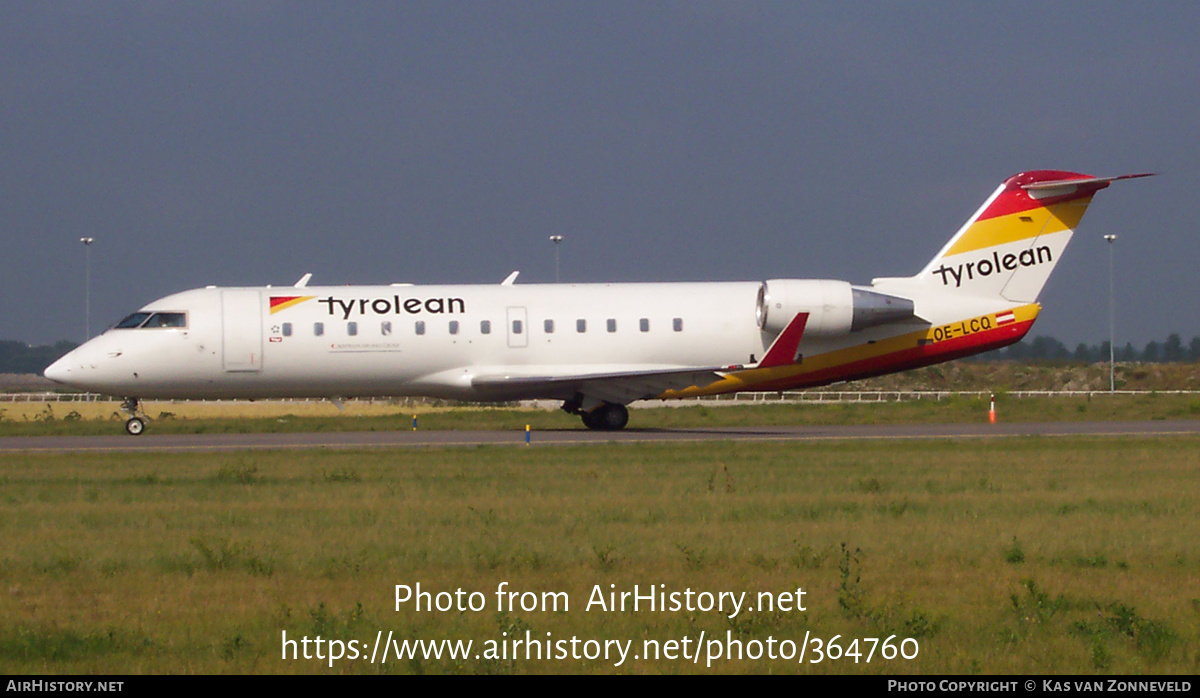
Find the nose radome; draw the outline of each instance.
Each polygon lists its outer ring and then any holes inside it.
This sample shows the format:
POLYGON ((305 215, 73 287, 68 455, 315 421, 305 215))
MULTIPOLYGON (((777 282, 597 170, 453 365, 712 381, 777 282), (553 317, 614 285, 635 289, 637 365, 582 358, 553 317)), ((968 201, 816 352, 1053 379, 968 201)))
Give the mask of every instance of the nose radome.
POLYGON ((53 363, 44 370, 43 375, 50 380, 60 383, 65 383, 69 380, 71 371, 69 367, 71 354, 69 353, 53 363))

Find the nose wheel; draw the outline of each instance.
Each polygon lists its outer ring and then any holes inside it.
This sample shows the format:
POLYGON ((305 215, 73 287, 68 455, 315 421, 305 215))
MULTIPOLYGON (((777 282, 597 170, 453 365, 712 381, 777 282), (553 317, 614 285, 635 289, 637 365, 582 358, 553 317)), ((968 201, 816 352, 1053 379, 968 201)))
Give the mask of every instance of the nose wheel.
POLYGON ((121 405, 121 409, 127 412, 130 416, 125 425, 125 429, 128 434, 132 436, 137 436, 143 433, 145 426, 145 422, 143 418, 138 415, 140 404, 138 398, 126 398, 121 405))

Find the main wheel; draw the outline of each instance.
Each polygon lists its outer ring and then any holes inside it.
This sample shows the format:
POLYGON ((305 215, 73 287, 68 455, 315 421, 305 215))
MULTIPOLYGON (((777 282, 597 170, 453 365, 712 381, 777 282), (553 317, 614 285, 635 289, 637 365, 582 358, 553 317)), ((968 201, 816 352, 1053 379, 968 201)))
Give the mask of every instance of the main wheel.
POLYGON ((629 411, 624 405, 612 404, 606 412, 606 425, 609 430, 620 430, 625 428, 629 420, 629 411))
POLYGON ((603 430, 612 431, 621 430, 627 425, 629 417, 627 408, 623 405, 612 403, 606 403, 592 412, 592 419, 597 424, 596 428, 603 430))
POLYGON ((125 429, 129 435, 136 436, 143 433, 145 426, 144 422, 141 418, 135 417, 131 417, 125 424, 125 429))

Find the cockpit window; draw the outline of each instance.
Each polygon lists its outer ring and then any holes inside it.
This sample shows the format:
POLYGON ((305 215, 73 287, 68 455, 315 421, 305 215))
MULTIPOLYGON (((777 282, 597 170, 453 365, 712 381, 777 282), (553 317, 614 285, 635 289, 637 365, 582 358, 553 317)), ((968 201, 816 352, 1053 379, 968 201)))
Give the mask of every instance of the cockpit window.
POLYGON ((126 317, 115 326, 116 329, 147 328, 187 328, 187 314, 182 312, 158 312, 154 313, 144 312, 137 312, 126 317))
POLYGON ((176 328, 182 328, 187 326, 187 321, 186 314, 181 312, 159 312, 153 314, 142 327, 159 328, 163 328, 167 327, 176 328))
POLYGON ((139 327, 150 315, 150 313, 142 312, 138 312, 130 315, 125 318, 118 323, 114 328, 121 329, 126 329, 139 327))

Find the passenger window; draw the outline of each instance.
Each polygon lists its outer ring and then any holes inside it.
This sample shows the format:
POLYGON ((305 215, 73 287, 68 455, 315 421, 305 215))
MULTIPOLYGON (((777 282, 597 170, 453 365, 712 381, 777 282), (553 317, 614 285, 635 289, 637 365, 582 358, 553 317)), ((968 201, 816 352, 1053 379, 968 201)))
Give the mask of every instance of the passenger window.
POLYGON ((649 320, 646 318, 641 318, 639 321, 639 328, 642 333, 649 332, 649 320))
POLYGON ((358 332, 357 322, 353 321, 347 323, 347 334, 350 336, 356 336, 358 332))
POLYGON ((315 322, 313 330, 315 336, 323 336, 324 332, 324 322, 315 322))
POLYGON ((455 320, 449 321, 449 333, 452 335, 457 335, 459 332, 459 322, 455 320))
POLYGON ((554 332, 554 321, 551 319, 545 319, 544 322, 544 333, 550 334, 554 332))
POLYGON ((682 318, 677 317, 673 319, 673 331, 677 332, 681 332, 683 329, 683 322, 682 318))
POLYGON ((612 318, 608 318, 606 322, 606 327, 608 332, 612 333, 616 332, 616 320, 612 318))
POLYGON ((483 320, 480 324, 480 330, 481 334, 490 334, 491 328, 491 324, 489 320, 483 320))
POLYGON ((392 323, 389 321, 382 321, 381 324, 381 336, 390 336, 392 333, 392 323))
POLYGON ((415 321, 415 333, 418 335, 424 335, 426 327, 424 321, 415 321))
POLYGON ((576 324, 576 328, 578 333, 586 333, 586 319, 577 319, 576 324))
POLYGON ((282 335, 286 337, 292 336, 293 330, 293 326, 291 322, 286 322, 282 324, 282 335))
POLYGON ((512 330, 513 334, 518 335, 522 334, 523 330, 523 323, 520 319, 512 321, 512 330))

